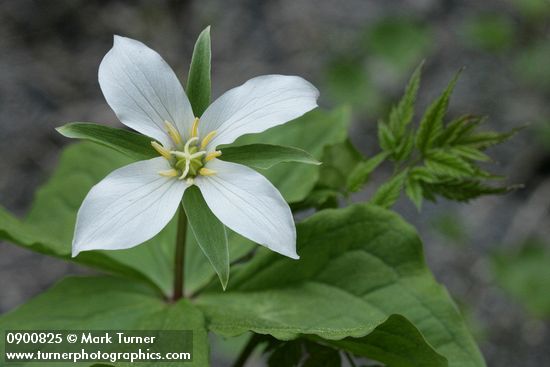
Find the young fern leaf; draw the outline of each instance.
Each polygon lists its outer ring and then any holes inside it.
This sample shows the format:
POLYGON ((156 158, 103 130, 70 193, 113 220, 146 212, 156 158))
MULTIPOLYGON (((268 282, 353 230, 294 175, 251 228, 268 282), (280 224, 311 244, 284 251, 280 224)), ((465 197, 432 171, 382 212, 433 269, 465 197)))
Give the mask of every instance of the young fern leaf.
POLYGON ((472 199, 485 195, 504 194, 514 190, 520 186, 498 187, 493 187, 485 184, 478 180, 466 179, 468 180, 456 180, 432 184, 426 183, 422 183, 423 190, 432 194, 436 194, 448 199, 461 202, 466 202, 472 199))
POLYGON ((423 191, 421 182, 415 179, 413 176, 409 175, 405 183, 405 192, 407 196, 414 204, 419 211, 421 210, 423 197, 423 191))
POLYGON ((388 153, 392 153, 395 149, 397 145, 397 141, 395 136, 391 129, 390 129, 389 125, 382 121, 379 121, 378 126, 378 140, 381 148, 388 153))
POLYGON ((512 137, 518 132, 524 128, 520 127, 512 130, 512 131, 503 133, 499 133, 490 131, 477 133, 478 134, 465 135, 456 140, 456 144, 461 145, 474 147, 481 150, 484 150, 490 147, 497 145, 506 141, 512 137))
POLYGON ((399 197, 405 183, 405 179, 407 178, 408 171, 406 170, 394 176, 387 182, 381 185, 373 196, 370 201, 372 204, 377 205, 384 208, 389 208, 393 206, 399 197))
POLYGON ((423 61, 415 70, 412 75, 405 90, 405 93, 397 105, 392 108, 389 119, 389 127, 398 141, 404 135, 406 128, 412 121, 414 114, 414 106, 419 88, 422 70, 424 63, 423 61))
POLYGON ((470 177, 474 174, 474 170, 468 162, 459 156, 448 151, 437 149, 439 150, 432 150, 427 153, 425 162, 428 170, 437 175, 453 177, 455 178, 470 177))
POLYGON ((421 121, 416 137, 416 145, 419 151, 424 154, 432 147, 439 137, 443 130, 443 119, 447 111, 450 98, 461 72, 460 70, 450 82, 440 97, 428 107, 421 121))
POLYGON ((444 130, 441 134, 436 144, 439 146, 452 145, 456 145, 456 141, 463 137, 468 135, 473 131, 481 124, 487 119, 487 118, 473 115, 463 115, 453 120, 447 124, 444 130))

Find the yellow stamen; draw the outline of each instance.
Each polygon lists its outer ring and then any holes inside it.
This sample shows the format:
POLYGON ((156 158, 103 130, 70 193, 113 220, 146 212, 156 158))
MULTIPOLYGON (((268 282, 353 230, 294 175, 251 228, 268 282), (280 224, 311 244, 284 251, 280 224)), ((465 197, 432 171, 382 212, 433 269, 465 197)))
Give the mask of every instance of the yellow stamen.
POLYGON ((212 131, 205 136, 201 143, 200 150, 203 150, 213 138, 216 135, 217 131, 213 130, 215 131, 212 131))
POLYGON ((178 171, 174 169, 168 169, 170 170, 159 171, 158 174, 165 177, 175 177, 179 175, 178 171))
POLYGON ((204 167, 200 169, 198 173, 203 176, 211 176, 216 174, 217 172, 214 170, 212 170, 204 167))
POLYGON ((168 133, 173 141, 176 145, 180 144, 182 139, 180 134, 174 125, 167 121, 164 121, 166 129, 167 129, 168 133))
POLYGON ((206 157, 204 159, 205 162, 207 162, 222 155, 222 152, 220 151, 215 151, 206 155, 206 157))
POLYGON ((195 117, 194 124, 193 122, 191 133, 191 138, 196 137, 198 136, 198 132, 199 118, 197 117, 195 117))
POLYGON ((172 159, 171 158, 171 156, 170 151, 163 147, 162 145, 155 141, 152 141, 151 144, 154 149, 162 156, 168 160, 172 159))

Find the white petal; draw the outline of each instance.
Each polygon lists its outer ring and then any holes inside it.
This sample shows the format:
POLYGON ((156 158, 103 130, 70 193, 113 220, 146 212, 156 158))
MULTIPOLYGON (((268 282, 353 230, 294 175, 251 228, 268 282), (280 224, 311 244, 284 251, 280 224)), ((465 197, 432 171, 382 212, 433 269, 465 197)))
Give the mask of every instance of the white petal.
POLYGON ((163 229, 174 215, 180 203, 187 184, 177 179, 160 176, 158 171, 171 169, 165 158, 159 157, 148 160, 137 162, 123 167, 114 171, 92 188, 79 209, 73 242, 73 258, 81 251, 99 249, 112 250, 130 248, 149 240, 163 229))
POLYGON ((175 125, 182 135, 188 136, 194 118, 191 106, 182 86, 174 72, 158 53, 138 41, 126 37, 115 36, 113 48, 106 54, 101 63, 98 74, 100 86, 107 101, 121 122, 145 135, 152 137, 166 146, 171 146, 171 142, 164 126, 164 121, 168 121, 175 125))
POLYGON ((298 76, 266 75, 251 79, 242 85, 228 91, 211 104, 201 117, 200 134, 202 136, 216 129, 217 134, 208 146, 211 151, 218 145, 231 143, 239 136, 250 133, 257 133, 292 120, 317 107, 316 101, 320 92, 311 84, 298 76))
POLYGON ((208 163, 208 168, 218 172, 212 176, 198 176, 195 181, 201 191, 208 206, 221 222, 234 231, 274 251, 295 259, 299 258, 296 252, 296 232, 291 210, 279 192, 264 176, 245 166, 216 159, 208 163))

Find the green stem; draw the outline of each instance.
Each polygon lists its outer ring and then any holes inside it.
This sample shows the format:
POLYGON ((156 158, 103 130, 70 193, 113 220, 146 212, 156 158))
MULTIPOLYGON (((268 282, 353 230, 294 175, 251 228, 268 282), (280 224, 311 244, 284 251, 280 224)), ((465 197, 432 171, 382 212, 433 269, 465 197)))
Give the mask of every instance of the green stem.
POLYGON ((175 255, 174 278, 174 285, 172 301, 176 301, 180 299, 184 296, 184 282, 185 250, 187 226, 187 218, 182 205, 179 209, 178 218, 178 225, 176 243, 175 255))
POLYGON ((259 343, 261 342, 262 338, 259 334, 253 334, 233 365, 233 367, 243 367, 250 356, 259 343))

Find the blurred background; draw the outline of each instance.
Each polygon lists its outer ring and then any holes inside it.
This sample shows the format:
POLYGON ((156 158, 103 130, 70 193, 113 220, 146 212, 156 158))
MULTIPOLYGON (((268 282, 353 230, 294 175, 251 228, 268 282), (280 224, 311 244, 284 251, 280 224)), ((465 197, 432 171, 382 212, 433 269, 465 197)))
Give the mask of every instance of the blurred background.
MULTIPOLYGON (((401 200, 395 209, 418 228, 425 243, 427 260, 437 279, 445 285, 462 310, 490 366, 550 366, 550 102, 550 0, 399 0, 387 1, 341 0, 133 1, 68 0, 64 1, 0 0, 0 204, 18 215, 24 215, 30 206, 35 189, 48 178, 67 139, 57 135, 53 128, 71 120, 118 124, 103 98, 96 78, 99 63, 112 44, 113 33, 139 39, 158 51, 184 80, 195 39, 205 25, 212 25, 214 97, 254 76, 271 73, 296 74, 311 80, 321 91, 321 106, 328 108, 348 103, 353 112, 352 140, 366 156, 376 153, 376 123, 399 97, 410 74, 422 59, 426 59, 419 102, 420 112, 440 91, 458 68, 465 66, 450 107, 450 116, 469 113, 489 116, 488 127, 501 131, 528 124, 513 140, 489 152, 497 162, 496 172, 508 176, 510 184, 523 183, 525 188, 504 196, 482 198, 465 205, 445 201, 426 205, 420 214, 409 201, 401 200)), ((6 312, 29 299, 69 273, 86 273, 85 269, 0 243, 0 312, 6 312)), ((214 364, 223 366, 232 349, 219 340, 214 364)), ((365 200, 370 190, 355 195, 354 200, 365 200)))

